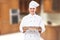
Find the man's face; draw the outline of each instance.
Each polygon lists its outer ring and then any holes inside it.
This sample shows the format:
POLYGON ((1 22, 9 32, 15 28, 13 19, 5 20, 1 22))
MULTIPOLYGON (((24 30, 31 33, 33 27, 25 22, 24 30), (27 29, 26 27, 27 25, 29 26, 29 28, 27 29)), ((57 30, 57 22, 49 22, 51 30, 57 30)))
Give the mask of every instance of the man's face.
POLYGON ((29 13, 34 14, 36 12, 36 8, 29 8, 29 13))

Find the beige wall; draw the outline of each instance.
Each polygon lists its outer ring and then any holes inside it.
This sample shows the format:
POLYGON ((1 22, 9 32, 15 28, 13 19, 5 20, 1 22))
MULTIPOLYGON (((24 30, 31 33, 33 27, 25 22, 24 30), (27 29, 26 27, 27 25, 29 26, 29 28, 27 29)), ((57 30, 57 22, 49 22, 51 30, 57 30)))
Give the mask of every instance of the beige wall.
POLYGON ((45 23, 47 24, 47 21, 51 21, 52 25, 56 26, 54 25, 60 25, 60 13, 43 13, 45 12, 41 13, 42 14, 42 18, 43 18, 45 23))
POLYGON ((51 21, 53 23, 60 25, 60 13, 47 13, 47 20, 51 21))

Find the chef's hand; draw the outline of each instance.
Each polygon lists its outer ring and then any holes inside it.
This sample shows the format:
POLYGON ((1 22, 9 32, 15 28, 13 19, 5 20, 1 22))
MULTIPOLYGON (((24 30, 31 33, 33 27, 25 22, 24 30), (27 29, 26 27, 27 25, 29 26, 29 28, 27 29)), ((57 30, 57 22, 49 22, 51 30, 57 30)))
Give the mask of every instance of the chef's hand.
POLYGON ((42 29, 39 27, 38 30, 40 34, 42 30, 42 29))
POLYGON ((27 32, 25 31, 29 29, 26 27, 23 28, 23 33, 27 32))

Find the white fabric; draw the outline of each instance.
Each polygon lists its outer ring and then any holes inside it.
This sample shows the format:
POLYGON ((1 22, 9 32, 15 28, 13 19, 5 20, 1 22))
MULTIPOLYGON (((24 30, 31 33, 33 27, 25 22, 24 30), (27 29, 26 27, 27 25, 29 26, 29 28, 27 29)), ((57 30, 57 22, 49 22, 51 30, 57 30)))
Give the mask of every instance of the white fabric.
POLYGON ((23 31, 22 27, 27 26, 40 26, 42 28, 42 32, 41 33, 45 31, 45 26, 43 21, 41 17, 35 14, 33 16, 30 14, 26 16, 22 19, 20 26, 20 31, 23 32, 23 31))
POLYGON ((44 39, 40 37, 40 33, 36 30, 27 30, 25 33, 25 34, 24 38, 25 36, 24 40, 42 40, 44 39))
MULTIPOLYGON (((20 31, 23 32, 23 29, 21 29, 25 26, 30 27, 28 26, 33 27, 34 26, 39 27, 39 25, 42 29, 42 32, 41 33, 45 31, 45 29, 43 21, 41 17, 35 14, 33 16, 30 14, 26 16, 22 19, 22 21, 20 25, 20 31)), ((25 32, 25 40, 41 40, 39 39, 43 40, 40 36, 39 32, 36 30, 32 31, 28 30, 25 32), (31 36, 31 37, 30 38, 30 36, 31 36)))
POLYGON ((37 2, 33 1, 32 0, 29 4, 29 8, 35 8, 39 6, 39 4, 37 2))

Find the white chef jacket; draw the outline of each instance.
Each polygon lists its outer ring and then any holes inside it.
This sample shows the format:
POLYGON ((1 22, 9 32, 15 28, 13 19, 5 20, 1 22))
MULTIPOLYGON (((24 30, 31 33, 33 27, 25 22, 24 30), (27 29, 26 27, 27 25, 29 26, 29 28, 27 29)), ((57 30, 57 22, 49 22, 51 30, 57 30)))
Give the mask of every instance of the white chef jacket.
POLYGON ((20 25, 20 31, 23 32, 23 29, 21 29, 25 26, 28 26, 26 27, 31 26, 38 26, 36 27, 40 26, 42 28, 42 32, 41 33, 45 31, 45 26, 42 18, 39 16, 35 14, 33 16, 30 14, 26 15, 28 16, 23 17, 23 18, 20 25))
MULTIPOLYGON (((45 31, 45 26, 43 21, 41 17, 35 14, 32 16, 31 14, 28 14, 27 16, 23 17, 22 21, 21 21, 21 24, 20 24, 20 31, 23 32, 23 29, 22 29, 24 26, 29 27, 30 26, 31 27, 35 26, 35 27, 39 27, 40 26, 42 28, 42 32, 41 33, 45 31)), ((26 34, 25 37, 27 36, 27 38, 24 39, 29 40, 29 38, 32 35, 31 32, 29 30, 25 32, 26 34), (29 33, 28 33, 29 32, 29 33), (30 33, 30 34, 29 33, 30 33), (29 36, 28 35, 29 35, 29 36)), ((37 35, 34 35, 31 37, 30 40, 35 40, 35 38, 33 39, 33 36, 37 38, 36 40, 38 40, 40 37, 39 37, 39 33, 37 31, 35 32, 34 31, 32 33, 35 34, 37 32, 38 33, 38 38, 37 35)))

